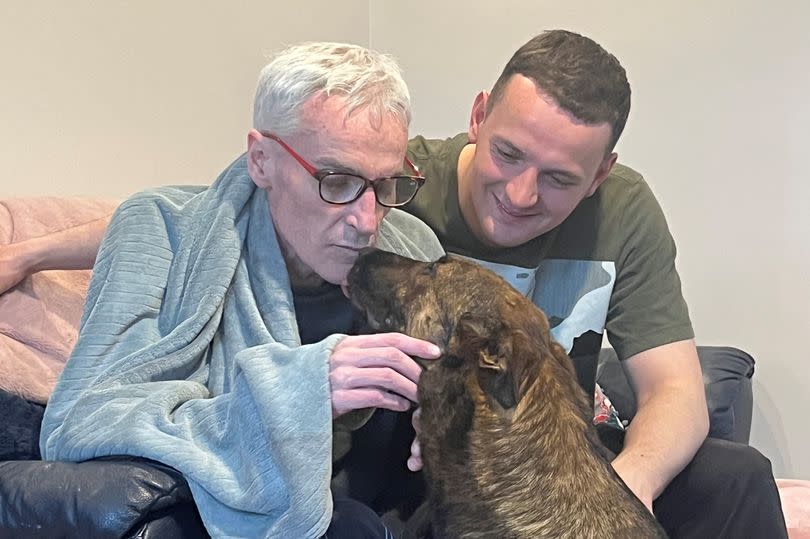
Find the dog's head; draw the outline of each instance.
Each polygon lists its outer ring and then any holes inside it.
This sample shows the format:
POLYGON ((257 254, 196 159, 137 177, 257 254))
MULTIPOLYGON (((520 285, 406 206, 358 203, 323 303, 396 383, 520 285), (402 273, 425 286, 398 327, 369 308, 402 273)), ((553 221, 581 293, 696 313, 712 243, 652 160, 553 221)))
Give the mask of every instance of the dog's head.
POLYGON ((366 250, 359 256, 348 277, 349 294, 354 305, 365 312, 373 329, 383 331, 396 331, 437 344, 444 353, 439 360, 422 362, 427 369, 420 382, 420 397, 452 394, 453 384, 473 402, 484 402, 496 412, 503 413, 514 409, 537 376, 541 358, 550 356, 549 325, 543 313, 499 276, 475 263, 458 257, 446 256, 432 263, 420 262, 379 250, 366 250))

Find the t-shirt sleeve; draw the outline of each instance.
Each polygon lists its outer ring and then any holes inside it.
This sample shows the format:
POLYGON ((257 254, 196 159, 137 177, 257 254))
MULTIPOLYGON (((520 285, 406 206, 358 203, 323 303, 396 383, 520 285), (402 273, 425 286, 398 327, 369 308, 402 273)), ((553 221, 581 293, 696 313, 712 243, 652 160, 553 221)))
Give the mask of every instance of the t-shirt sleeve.
POLYGON ((664 214, 648 185, 642 181, 633 186, 633 192, 623 213, 620 229, 625 235, 625 240, 619 252, 616 281, 609 307, 606 323, 608 339, 622 360, 646 350, 669 343, 692 338, 694 334, 681 288, 681 282, 675 266, 676 246, 666 222, 664 214))

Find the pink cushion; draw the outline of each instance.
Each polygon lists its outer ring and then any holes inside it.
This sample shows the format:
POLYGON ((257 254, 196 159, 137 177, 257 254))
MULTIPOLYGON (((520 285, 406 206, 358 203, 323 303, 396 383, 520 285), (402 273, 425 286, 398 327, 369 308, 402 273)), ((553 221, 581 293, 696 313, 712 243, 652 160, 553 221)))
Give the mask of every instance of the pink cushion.
POLYGON ((790 539, 810 539, 810 481, 800 480, 777 479, 777 483, 788 530, 790 539))
MULTIPOLYGON (((74 345, 91 271, 49 271, 33 275, 5 294, 0 295, 0 387, 34 402, 45 403, 74 345)), ((37 197, 0 200, 0 244, 14 243, 85 223, 110 214, 118 203, 113 201, 84 198, 37 197)))

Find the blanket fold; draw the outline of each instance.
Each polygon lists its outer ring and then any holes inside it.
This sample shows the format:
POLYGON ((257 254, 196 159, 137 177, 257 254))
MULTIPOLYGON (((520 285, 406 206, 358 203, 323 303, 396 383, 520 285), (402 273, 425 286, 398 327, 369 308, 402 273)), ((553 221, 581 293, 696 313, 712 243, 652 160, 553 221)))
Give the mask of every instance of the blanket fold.
MULTIPOLYGON (((121 205, 112 220, 96 263, 76 345, 48 405, 42 427, 41 446, 44 458, 76 461, 111 455, 134 455, 160 461, 180 471, 187 479, 205 525, 213 537, 320 537, 331 519, 331 411, 328 372, 331 350, 343 336, 335 334, 318 343, 301 347, 285 263, 281 255, 264 191, 257 189, 247 174, 245 156, 236 160, 210 188, 163 188, 137 195, 121 205)), ((391 212, 381 226, 379 246, 424 260, 442 255, 438 242, 424 225, 400 212, 391 212)))

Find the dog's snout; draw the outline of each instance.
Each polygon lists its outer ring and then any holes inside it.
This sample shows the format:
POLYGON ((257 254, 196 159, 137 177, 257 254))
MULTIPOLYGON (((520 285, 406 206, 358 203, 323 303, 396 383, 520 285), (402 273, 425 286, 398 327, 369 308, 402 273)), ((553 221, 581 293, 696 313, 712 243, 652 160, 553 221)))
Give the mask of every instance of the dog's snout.
POLYGON ((371 253, 375 253, 374 252, 379 250, 374 247, 369 246, 362 248, 359 252, 359 256, 358 258, 371 255, 371 253))
POLYGON ((373 257, 378 250, 372 247, 366 247, 361 249, 347 277, 347 286, 350 291, 362 283, 368 281, 369 277, 370 269, 373 264, 369 264, 369 259, 373 257))

